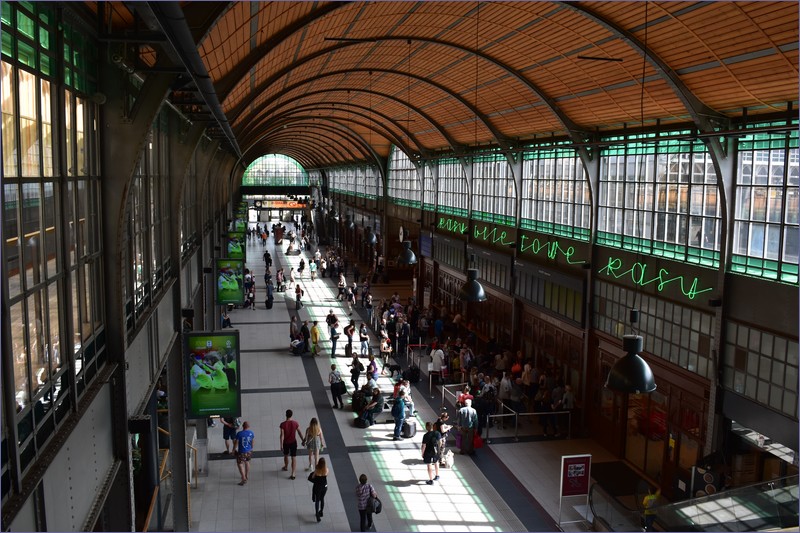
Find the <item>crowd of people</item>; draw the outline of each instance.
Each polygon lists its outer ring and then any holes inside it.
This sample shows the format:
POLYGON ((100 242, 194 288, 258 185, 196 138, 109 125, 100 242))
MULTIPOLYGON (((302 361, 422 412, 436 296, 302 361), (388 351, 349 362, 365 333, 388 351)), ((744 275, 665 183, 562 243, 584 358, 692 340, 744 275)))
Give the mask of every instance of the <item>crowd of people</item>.
MULTIPOLYGON (((342 333, 352 392, 337 364, 331 364, 328 378, 333 408, 344 409, 344 397, 350 394, 357 427, 366 427, 378 423, 393 423, 392 437, 395 441, 414 435, 416 414, 410 370, 403 373, 398 356, 405 355, 411 344, 428 347, 432 371, 442 382, 465 383, 456 396, 456 413, 453 421, 445 407, 435 421, 426 421, 420 451, 428 475, 425 484, 432 485, 439 480, 440 466, 452 466, 452 451, 447 450, 448 437, 454 436, 459 454, 472 454, 482 445, 481 432, 503 405, 519 413, 538 412, 543 434, 558 437, 565 428, 565 420, 558 414, 576 407, 575 395, 556 368, 538 367, 519 350, 515 355, 491 341, 479 349, 474 323, 432 308, 420 308, 411 297, 403 302, 398 292, 374 305, 371 290, 372 270, 362 277, 357 264, 351 263, 336 246, 325 249, 317 248, 306 264, 302 257, 297 269, 277 267, 273 286, 272 259, 268 251, 264 252, 266 289, 270 300, 274 291, 295 289, 297 311, 301 309, 304 292, 301 286, 307 270, 312 283, 318 276, 335 280, 337 300, 346 303, 345 316, 340 319, 331 308, 322 325, 316 320, 301 320, 297 314, 292 314, 289 329, 290 344, 296 354, 320 355, 320 343, 326 330, 330 343, 329 357, 336 357, 342 333), (377 380, 388 374, 395 385, 390 395, 383 394, 377 380), (379 339, 378 353, 373 355, 369 340, 370 326, 379 339), (368 314, 365 322, 351 318, 359 306, 368 314)), ((291 410, 286 411, 286 420, 280 424, 280 445, 289 479, 295 480, 298 443, 307 448, 309 476, 316 520, 322 521, 330 467, 320 455, 326 446, 320 422, 314 417, 303 433, 291 410)), ((246 485, 255 437, 247 422, 240 424, 223 419, 226 454, 232 448, 241 477, 240 485, 246 485)), ((379 504, 375 488, 361 474, 356 490, 361 530, 372 528, 372 515, 379 504)), ((255 282, 249 271, 244 271, 248 304, 253 305, 255 282)), ((255 228, 250 238, 264 235, 260 228, 255 228)), ((223 313, 224 327, 230 327, 230 317, 223 313)))

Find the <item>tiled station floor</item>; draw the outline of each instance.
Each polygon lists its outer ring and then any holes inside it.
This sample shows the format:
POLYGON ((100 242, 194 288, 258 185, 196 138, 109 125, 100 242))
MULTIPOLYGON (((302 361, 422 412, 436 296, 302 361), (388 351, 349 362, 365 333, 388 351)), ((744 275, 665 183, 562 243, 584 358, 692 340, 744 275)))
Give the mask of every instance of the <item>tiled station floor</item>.
MULTIPOLYGON (((593 462, 615 461, 601 446, 588 439, 522 439, 519 443, 500 434, 474 456, 456 455, 454 469, 440 469, 440 480, 432 486, 424 484, 428 477, 419 452, 425 421, 435 421, 442 394, 428 395, 428 382, 423 378, 412 395, 417 411, 418 433, 411 439, 392 441, 393 423, 379 423, 365 430, 355 428, 346 396, 344 410, 333 409, 327 379, 331 363, 338 365, 352 393, 343 343, 339 342, 337 357, 332 359, 324 317, 333 308, 340 320, 348 318, 347 305, 336 300, 335 280, 319 277, 312 283, 307 268, 304 277, 298 281, 305 291, 304 306, 299 312, 300 320, 319 320, 324 335, 320 357, 290 355, 289 347, 289 318, 295 313, 294 290, 275 294, 274 308, 265 309, 263 246, 258 240, 248 242, 248 268, 255 272, 257 309, 236 309, 230 313, 234 328, 240 330, 243 419, 249 421, 256 437, 248 484, 240 487, 235 458, 224 454, 221 424, 208 430, 208 468, 191 493, 191 531, 360 531, 354 491, 359 474, 366 474, 384 503, 384 511, 374 517, 375 531, 528 531, 587 530, 583 523, 559 525, 559 474, 562 455, 591 453, 593 462), (320 420, 327 446, 323 453, 330 469, 324 516, 317 524, 307 475, 308 455, 302 446, 298 451, 296 480, 289 480, 279 448, 279 426, 286 409, 291 409, 303 432, 313 416, 320 420)), ((273 257, 273 269, 296 267, 301 257, 285 255, 287 240, 279 247, 270 236, 267 247, 273 257)), ((560 520, 567 522, 580 519, 586 513, 585 498, 564 499, 560 520)), ((387 376, 380 377, 379 386, 389 392, 393 385, 387 376)), ((392 419, 387 410, 378 421, 392 419)), ((360 324, 358 309, 352 316, 360 324)), ((310 251, 302 253, 308 263, 310 251)))

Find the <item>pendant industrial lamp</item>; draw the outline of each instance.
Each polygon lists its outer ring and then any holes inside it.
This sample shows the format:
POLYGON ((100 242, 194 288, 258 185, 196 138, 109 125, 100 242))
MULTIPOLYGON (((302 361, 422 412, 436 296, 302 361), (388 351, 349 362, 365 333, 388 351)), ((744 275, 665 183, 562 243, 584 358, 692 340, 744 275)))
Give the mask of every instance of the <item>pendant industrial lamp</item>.
POLYGON ((364 240, 367 245, 373 246, 377 244, 377 236, 373 231, 371 226, 366 227, 366 232, 364 240))
POLYGON ((397 258, 397 263, 407 265, 412 265, 417 264, 418 260, 415 254, 411 248, 412 243, 408 240, 402 242, 403 249, 397 258))
POLYGON ((484 289, 478 281, 479 274, 479 270, 474 267, 474 254, 470 254, 470 268, 467 269, 467 280, 460 290, 459 293, 459 299, 468 302, 482 302, 487 300, 484 289))
MULTIPOLYGON (((652 370, 647 363, 639 354, 643 349, 643 338, 636 334, 623 335, 623 349, 627 354, 617 360, 610 370, 605 385, 609 389, 619 392, 632 394, 649 393, 655 391, 657 387, 652 370)), ((645 2, 643 57, 640 98, 640 111, 642 126, 644 122, 644 88, 648 50, 647 45, 648 11, 648 3, 645 2)), ((639 312, 636 308, 636 291, 634 291, 634 305, 629 317, 632 327, 638 322, 639 312)), ((640 159, 639 169, 637 171, 637 183, 641 174, 642 159, 640 159)), ((640 228, 639 235, 643 233, 640 228)), ((640 216, 640 227, 642 221, 640 216)))
POLYGON ((613 365, 609 373, 605 386, 610 389, 620 392, 636 394, 653 392, 656 388, 654 376, 648 364, 639 354, 643 348, 643 339, 640 335, 630 334, 623 337, 623 348, 626 354, 613 365))

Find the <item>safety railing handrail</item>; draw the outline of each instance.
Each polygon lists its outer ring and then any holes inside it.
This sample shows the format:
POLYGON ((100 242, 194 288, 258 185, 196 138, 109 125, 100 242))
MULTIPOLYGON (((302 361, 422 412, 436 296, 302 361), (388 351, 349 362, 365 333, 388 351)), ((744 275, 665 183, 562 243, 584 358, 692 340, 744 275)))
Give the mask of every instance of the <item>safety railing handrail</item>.
POLYGON ((597 483, 592 483, 589 493, 588 501, 591 514, 594 519, 604 521, 608 526, 610 531, 642 531, 641 515, 639 511, 634 509, 629 508, 612 496, 608 494, 602 486, 597 483), (602 510, 597 500, 601 498, 606 508, 602 510))
MULTIPOLYGON (((798 476, 794 475, 726 490, 697 498, 669 503, 657 507, 658 512, 656 522, 669 529, 690 527, 694 530, 716 531, 722 523, 744 522, 744 516, 749 521, 762 521, 756 526, 758 530, 792 527, 796 528, 800 519, 797 506, 798 492, 798 476), (719 513, 712 513, 708 510, 720 508, 724 508, 730 521, 722 522, 719 513), (761 497, 768 498, 770 507, 758 506, 761 497), (710 502, 718 502, 728 500, 724 505, 709 505, 710 502), (763 512, 757 514, 756 509, 763 512), (692 514, 693 509, 698 514, 692 514)), ((745 529, 752 529, 753 525, 747 525, 745 529)))
POLYGON ((509 412, 499 414, 487 415, 488 423, 486 429, 486 436, 485 440, 487 444, 491 444, 490 435, 491 428, 495 419, 501 419, 514 417, 514 434, 513 438, 515 442, 519 442, 519 424, 520 418, 531 417, 561 415, 565 414, 568 416, 567 427, 567 438, 571 439, 571 418, 573 414, 571 410, 555 411, 529 412, 518 412, 514 410, 503 401, 499 401, 501 408, 509 412))

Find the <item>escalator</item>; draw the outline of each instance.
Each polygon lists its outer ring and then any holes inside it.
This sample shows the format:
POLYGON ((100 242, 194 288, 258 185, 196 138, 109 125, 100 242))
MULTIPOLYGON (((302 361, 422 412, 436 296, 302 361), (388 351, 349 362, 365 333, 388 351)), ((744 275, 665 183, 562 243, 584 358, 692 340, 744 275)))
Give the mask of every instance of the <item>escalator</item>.
POLYGON ((798 529, 798 476, 791 476, 722 492, 705 497, 682 501, 659 507, 657 523, 661 529, 668 531, 757 531, 792 528, 798 529))
MULTIPOLYGON (((656 531, 760 531, 798 528, 798 476, 792 476, 721 492, 713 495, 671 503, 657 507, 656 531)), ((595 483, 590 490, 589 501, 594 531, 642 531, 640 509, 629 509, 595 483)))

